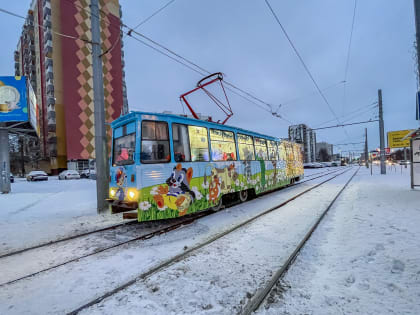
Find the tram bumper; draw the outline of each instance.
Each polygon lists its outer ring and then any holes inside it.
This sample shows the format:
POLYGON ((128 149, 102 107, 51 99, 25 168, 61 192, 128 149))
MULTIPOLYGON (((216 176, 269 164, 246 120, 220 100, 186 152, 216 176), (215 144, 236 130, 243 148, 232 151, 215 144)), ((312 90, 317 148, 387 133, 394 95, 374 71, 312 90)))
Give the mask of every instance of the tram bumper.
POLYGON ((111 207, 111 212, 113 213, 117 213, 135 210, 139 209, 138 208, 138 202, 134 201, 124 201, 112 199, 106 199, 106 200, 109 204, 111 207))

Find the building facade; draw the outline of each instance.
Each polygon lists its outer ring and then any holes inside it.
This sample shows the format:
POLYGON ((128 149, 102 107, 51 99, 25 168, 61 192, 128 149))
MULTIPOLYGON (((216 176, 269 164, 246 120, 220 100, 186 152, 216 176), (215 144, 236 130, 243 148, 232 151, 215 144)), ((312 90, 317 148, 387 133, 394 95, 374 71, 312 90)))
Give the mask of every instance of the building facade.
MULTIPOLYGON (((49 172, 54 173, 74 165, 86 165, 89 160, 95 159, 93 85, 93 76, 92 57, 90 44, 91 36, 90 0, 33 0, 30 7, 14 56, 15 64, 15 75, 24 75, 28 77, 36 94, 39 111, 40 134, 39 139, 40 155, 43 160, 49 162, 49 172)), ((103 73, 106 121, 110 123, 128 110, 125 82, 123 46, 121 29, 121 10, 118 0, 100 0, 100 26, 101 34, 103 73)), ((110 138, 110 129, 106 130, 110 138)))
POLYGON ((303 145, 303 151, 304 163, 310 163, 316 161, 316 133, 310 128, 304 124, 289 126, 288 132, 289 140, 303 145))
POLYGON ((323 161, 323 156, 322 158, 321 150, 325 150, 330 160, 332 158, 333 154, 333 145, 325 142, 319 142, 317 143, 316 144, 316 156, 318 161, 323 161))

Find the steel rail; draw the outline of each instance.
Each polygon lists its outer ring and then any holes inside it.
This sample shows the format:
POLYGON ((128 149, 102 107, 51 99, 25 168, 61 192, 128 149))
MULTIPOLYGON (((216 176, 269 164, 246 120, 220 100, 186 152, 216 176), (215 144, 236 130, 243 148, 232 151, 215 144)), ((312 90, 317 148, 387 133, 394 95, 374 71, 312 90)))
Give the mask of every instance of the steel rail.
MULTIPOLYGON (((116 244, 99 249, 84 255, 75 257, 64 262, 54 265, 6 282, 0 283, 0 287, 6 286, 14 283, 60 267, 79 260, 85 258, 95 255, 132 242, 150 239, 155 236, 163 234, 181 227, 185 225, 190 224, 203 217, 213 214, 214 211, 207 209, 186 218, 180 222, 175 223, 165 227, 130 239, 116 244)), ((70 240, 97 233, 123 226, 124 225, 137 223, 137 221, 133 221, 131 222, 125 223, 111 227, 89 232, 65 239, 43 245, 33 247, 25 250, 19 251, 5 255, 0 258, 4 258, 31 250, 31 249, 35 249, 49 245, 50 246, 62 242, 66 240, 70 240)), ((305 181, 299 182, 287 187, 290 187, 305 183, 305 182, 329 175, 329 174, 338 172, 340 169, 309 179, 305 181)), ((263 194, 270 193, 268 192, 263 194)))
POLYGON ((256 311, 263 302, 277 282, 281 279, 294 261, 301 250, 318 226, 322 220, 334 204, 341 194, 347 187, 352 180, 358 172, 360 168, 360 166, 340 190, 334 198, 316 221, 315 223, 300 242, 293 252, 286 261, 281 267, 272 277, 268 282, 266 286, 259 290, 249 301, 244 308, 239 314, 244 315, 249 315, 256 311))
POLYGON ((74 315, 89 307, 99 303, 105 299, 130 286, 140 280, 144 280, 155 273, 163 269, 188 257, 192 253, 204 247, 250 223, 282 207, 312 190, 349 171, 350 168, 340 173, 333 176, 311 187, 284 201, 277 205, 272 207, 249 219, 223 232, 217 234, 206 241, 190 248, 185 250, 184 252, 164 261, 163 262, 123 284, 85 304, 68 313, 68 315, 74 315))

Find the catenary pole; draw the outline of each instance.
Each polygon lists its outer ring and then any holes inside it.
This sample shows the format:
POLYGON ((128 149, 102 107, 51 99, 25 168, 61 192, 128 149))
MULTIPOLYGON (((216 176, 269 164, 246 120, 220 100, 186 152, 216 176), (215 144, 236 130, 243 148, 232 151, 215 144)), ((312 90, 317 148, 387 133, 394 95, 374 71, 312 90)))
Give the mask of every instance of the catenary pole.
POLYGON ((105 113, 103 79, 103 75, 101 53, 101 49, 100 28, 98 0, 91 0, 91 14, 92 36, 92 48, 93 70, 94 104, 95 147, 96 169, 97 206, 97 212, 100 213, 105 212, 108 208, 106 201, 109 185, 108 181, 109 175, 109 170, 107 148, 107 143, 105 121, 105 113))
POLYGON ((420 0, 414 0, 414 9, 415 17, 416 37, 416 42, 417 60, 417 74, 418 82, 420 82, 420 0))
POLYGON ((10 192, 11 188, 10 183, 10 165, 9 148, 8 131, 5 123, 0 123, 0 189, 1 193, 5 194, 10 192))
POLYGON ((378 95, 379 115, 379 125, 380 145, 380 158, 381 174, 386 174, 385 155, 385 151, 384 130, 383 112, 382 99, 382 91, 380 88, 378 91, 378 95))
POLYGON ((367 132, 367 128, 365 128, 365 164, 366 168, 369 168, 368 157, 368 147, 367 132))

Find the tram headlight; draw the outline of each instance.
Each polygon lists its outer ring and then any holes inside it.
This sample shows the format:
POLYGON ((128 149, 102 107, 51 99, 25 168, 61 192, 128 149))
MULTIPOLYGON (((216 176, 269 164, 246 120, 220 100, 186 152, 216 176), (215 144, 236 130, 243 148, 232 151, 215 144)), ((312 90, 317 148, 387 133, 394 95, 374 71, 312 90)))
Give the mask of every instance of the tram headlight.
POLYGON ((114 188, 110 188, 109 193, 110 197, 112 198, 116 196, 116 191, 118 191, 114 188))
POLYGON ((133 188, 129 188, 131 189, 128 189, 127 196, 130 201, 135 201, 137 200, 138 192, 137 194, 137 189, 133 188))

